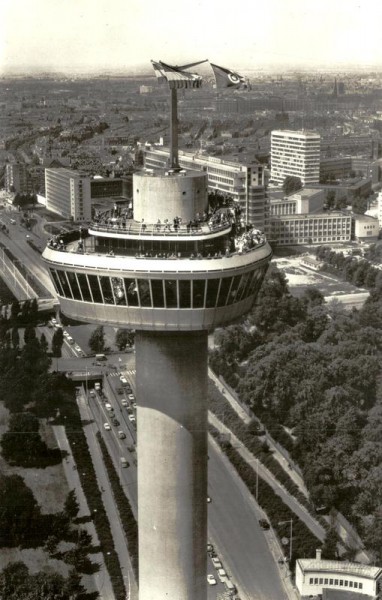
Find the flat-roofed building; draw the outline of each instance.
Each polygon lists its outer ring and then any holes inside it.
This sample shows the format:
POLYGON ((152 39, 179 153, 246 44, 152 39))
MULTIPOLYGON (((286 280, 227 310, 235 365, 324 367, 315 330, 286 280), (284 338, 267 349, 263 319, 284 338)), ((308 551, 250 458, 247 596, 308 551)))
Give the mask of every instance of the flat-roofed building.
POLYGON ((32 190, 32 181, 29 175, 27 164, 15 162, 6 164, 5 175, 5 187, 8 192, 25 193, 30 193, 32 190))
MULTIPOLYGON (((325 560, 321 559, 321 552, 317 550, 317 555, 315 559, 298 559, 296 562, 296 587, 301 599, 322 596, 324 590, 335 590, 347 592, 346 598, 352 598, 352 594, 363 594, 365 599, 370 598, 376 598, 378 593, 378 584, 382 578, 382 569, 378 567, 345 561, 325 560)), ((329 593, 326 597, 330 597, 329 593)))
POLYGON ((356 214, 358 215, 353 215, 354 227, 354 236, 357 241, 364 242, 374 242, 378 240, 379 230, 380 229, 378 219, 374 217, 367 215, 360 215, 356 214))
POLYGON ((72 219, 75 221, 88 221, 91 217, 91 205, 90 178, 76 171, 64 168, 59 168, 55 169, 45 169, 45 183, 46 205, 47 209, 60 215, 67 219, 72 219))
POLYGON ((287 176, 294 176, 299 178, 304 186, 313 183, 319 183, 320 167, 320 134, 315 132, 282 130, 276 130, 271 132, 271 180, 281 186, 287 176))
POLYGON ((316 244, 350 241, 351 237, 352 223, 352 215, 339 211, 332 212, 326 212, 310 214, 294 214, 278 216, 273 216, 270 220, 266 229, 268 238, 280 245, 316 244))
MULTIPOLYGON (((255 161, 251 163, 243 163, 191 152, 179 151, 179 165, 185 169, 202 170, 207 174, 208 188, 209 192, 217 192, 229 196, 240 204, 246 222, 250 223, 259 229, 263 230, 265 225, 265 194, 263 165, 255 161)), ((170 151, 166 148, 147 145, 142 146, 146 168, 162 168, 167 165, 170 151)))

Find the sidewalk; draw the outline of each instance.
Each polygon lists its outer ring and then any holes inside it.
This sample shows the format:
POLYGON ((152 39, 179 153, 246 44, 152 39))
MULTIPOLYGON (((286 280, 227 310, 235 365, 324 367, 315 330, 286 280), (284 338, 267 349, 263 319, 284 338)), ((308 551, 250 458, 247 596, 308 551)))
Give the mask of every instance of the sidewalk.
MULTIPOLYGON (((78 517, 84 517, 90 514, 87 502, 82 488, 77 470, 65 432, 64 426, 52 426, 60 450, 67 451, 67 456, 63 461, 64 472, 68 482, 69 488, 75 490, 77 500, 80 507, 78 517)), ((103 553, 91 554, 91 561, 100 564, 100 570, 96 573, 92 575, 82 575, 82 579, 85 586, 88 591, 99 591, 99 600, 114 600, 114 594, 108 572, 105 565, 103 553)), ((92 536, 93 544, 98 547, 99 541, 93 521, 88 521, 81 526, 92 536)))

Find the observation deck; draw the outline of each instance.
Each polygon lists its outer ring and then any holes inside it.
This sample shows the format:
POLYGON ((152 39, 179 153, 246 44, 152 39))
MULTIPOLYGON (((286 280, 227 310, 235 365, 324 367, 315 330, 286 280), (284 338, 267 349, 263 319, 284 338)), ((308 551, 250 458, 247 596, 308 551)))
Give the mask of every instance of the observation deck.
POLYGON ((126 325, 143 330, 164 331, 187 331, 210 330, 217 326, 235 319, 250 310, 263 279, 272 253, 264 235, 258 230, 242 222, 238 213, 233 207, 224 207, 211 213, 206 204, 205 174, 193 173, 158 177, 163 194, 152 197, 151 189, 155 176, 139 173, 133 181, 140 186, 146 177, 151 184, 144 183, 147 210, 139 211, 134 203, 134 209, 117 207, 96 214, 88 229, 53 238, 48 243, 43 256, 49 267, 51 275, 63 312, 74 318, 91 322, 106 322, 118 326, 126 325), (178 214, 168 209, 167 202, 171 195, 178 198, 178 214), (188 194, 186 211, 182 206, 183 197, 188 194), (144 216, 138 220, 137 213, 144 216))

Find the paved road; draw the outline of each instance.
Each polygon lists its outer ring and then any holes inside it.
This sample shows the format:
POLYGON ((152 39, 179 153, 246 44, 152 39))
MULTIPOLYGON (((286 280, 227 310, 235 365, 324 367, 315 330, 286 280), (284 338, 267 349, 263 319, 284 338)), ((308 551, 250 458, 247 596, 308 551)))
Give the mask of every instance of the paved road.
POLYGON ((257 521, 263 515, 251 497, 246 487, 226 458, 222 454, 214 442, 210 440, 209 449, 209 471, 208 475, 209 491, 212 501, 209 505, 209 536, 223 558, 224 566, 238 587, 241 600, 284 600, 287 596, 282 583, 281 571, 274 561, 266 539, 269 533, 262 531, 257 521))

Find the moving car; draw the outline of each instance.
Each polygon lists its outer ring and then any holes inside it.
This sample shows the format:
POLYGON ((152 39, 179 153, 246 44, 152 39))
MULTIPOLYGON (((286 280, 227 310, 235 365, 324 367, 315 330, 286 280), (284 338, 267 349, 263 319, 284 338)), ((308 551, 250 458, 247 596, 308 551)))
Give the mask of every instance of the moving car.
POLYGON ((104 429, 108 431, 111 430, 111 427, 109 423, 104 423, 104 429))
POLYGON ((115 418, 112 419, 113 425, 118 426, 120 425, 120 422, 115 418))
POLYGON ((105 409, 108 411, 112 411, 113 409, 111 405, 111 404, 106 402, 105 405, 105 409))
POLYGON ((129 465, 129 464, 126 458, 125 457, 121 457, 120 460, 122 467, 128 467, 129 465))
POLYGON ((208 574, 207 577, 207 581, 209 585, 216 585, 217 583, 216 579, 213 574, 208 574))
POLYGON ((121 402, 122 406, 127 407, 128 405, 128 403, 126 399, 122 399, 121 402))
POLYGON ((120 439, 124 439, 126 438, 126 434, 121 430, 119 431, 118 432, 118 436, 120 439))

